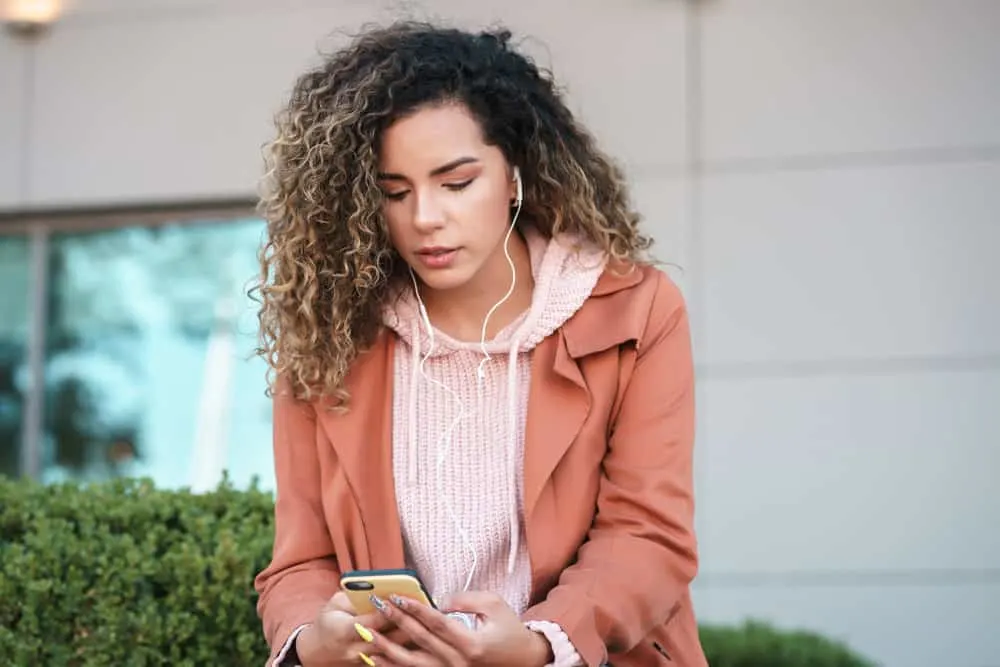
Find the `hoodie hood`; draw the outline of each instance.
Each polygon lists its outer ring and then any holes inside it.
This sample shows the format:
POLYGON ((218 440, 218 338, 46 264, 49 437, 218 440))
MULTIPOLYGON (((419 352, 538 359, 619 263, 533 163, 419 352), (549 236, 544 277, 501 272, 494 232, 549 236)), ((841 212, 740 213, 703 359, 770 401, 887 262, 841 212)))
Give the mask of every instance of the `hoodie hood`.
MULTIPOLYGON (((485 350, 490 354, 509 353, 514 347, 516 351, 530 351, 545 338, 553 333, 575 314, 591 294, 606 265, 606 256, 603 251, 580 244, 573 236, 565 235, 548 240, 530 226, 524 233, 529 252, 532 272, 535 283, 530 307, 493 338, 485 342, 485 350)), ((403 342, 419 354, 432 358, 462 350, 483 351, 479 341, 459 341, 435 329, 433 333, 433 349, 429 349, 430 337, 420 313, 420 304, 408 282, 391 300, 383 315, 383 323, 398 335, 403 342)))

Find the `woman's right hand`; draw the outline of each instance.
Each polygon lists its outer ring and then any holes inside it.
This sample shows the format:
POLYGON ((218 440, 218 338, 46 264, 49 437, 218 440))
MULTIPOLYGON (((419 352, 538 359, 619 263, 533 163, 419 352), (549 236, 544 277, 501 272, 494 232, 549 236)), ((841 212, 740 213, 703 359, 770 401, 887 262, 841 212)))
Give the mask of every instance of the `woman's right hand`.
POLYGON ((345 593, 339 591, 327 603, 319 613, 314 623, 301 631, 296 640, 296 651, 303 667, 336 667, 365 665, 359 654, 373 655, 372 646, 362 639, 355 626, 359 624, 368 629, 384 633, 391 629, 390 623, 383 615, 376 612, 358 616, 345 593))

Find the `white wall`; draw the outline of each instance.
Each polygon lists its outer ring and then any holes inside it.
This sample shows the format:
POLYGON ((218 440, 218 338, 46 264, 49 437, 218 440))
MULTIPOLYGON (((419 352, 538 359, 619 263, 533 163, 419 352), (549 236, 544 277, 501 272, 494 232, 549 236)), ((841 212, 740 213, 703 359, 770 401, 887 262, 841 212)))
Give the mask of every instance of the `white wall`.
MULTIPOLYGON (((535 36, 529 47, 567 82, 574 105, 627 167, 664 259, 679 263, 694 319, 700 375, 699 518, 704 563, 696 598, 702 620, 734 620, 753 615, 842 637, 890 667, 995 665, 1000 651, 1000 492, 992 483, 1000 464, 1000 269, 993 259, 1000 244, 1000 3, 990 0, 717 0, 685 4, 679 0, 506 0, 490 9, 458 0, 435 0, 409 5, 474 23, 500 17, 535 36)), ((223 0, 84 1, 37 46, 33 62, 22 46, 0 38, 0 208, 243 196, 252 193, 271 115, 325 33, 387 15, 388 10, 359 1, 271 3, 223 0), (21 97, 33 86, 33 106, 21 97)))
POLYGON ((703 169, 695 190, 694 248, 701 373, 700 522, 705 571, 699 609, 712 618, 734 619, 750 613, 826 629, 893 666, 997 664, 1000 647, 1000 493, 993 482, 1000 463, 1000 270, 993 259, 1000 236, 1000 2, 721 0, 704 4, 694 23, 699 95, 694 122, 703 169))

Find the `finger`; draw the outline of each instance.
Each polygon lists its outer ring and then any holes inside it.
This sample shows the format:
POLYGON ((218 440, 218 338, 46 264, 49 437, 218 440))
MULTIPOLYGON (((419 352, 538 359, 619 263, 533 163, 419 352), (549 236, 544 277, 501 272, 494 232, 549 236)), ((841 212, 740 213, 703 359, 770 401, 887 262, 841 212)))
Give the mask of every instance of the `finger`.
POLYGON ((341 591, 336 594, 327 602, 326 609, 350 615, 356 621, 367 627, 381 631, 386 631, 390 629, 391 625, 383 614, 376 611, 371 612, 367 614, 358 615, 350 599, 345 593, 341 591))
POLYGON ((470 636, 466 626, 455 619, 449 617, 441 611, 426 605, 415 603, 405 599, 396 598, 392 600, 393 606, 414 618, 434 634, 442 638, 448 638, 460 640, 470 636))
POLYGON ((357 629, 360 628, 372 631, 392 630, 391 622, 380 614, 375 613, 362 616, 354 616, 342 611, 325 612, 322 622, 324 627, 337 644, 344 645, 352 644, 350 648, 353 654, 355 648, 354 644, 364 640, 364 635, 357 629))
POLYGON ((380 634, 386 637, 393 643, 409 648, 414 648, 407 645, 410 637, 403 631, 387 620, 383 618, 383 624, 388 624, 386 631, 379 631, 371 625, 366 625, 360 622, 353 623, 352 635, 348 641, 358 645, 349 647, 352 653, 356 652, 355 649, 364 651, 372 655, 376 655, 380 652, 374 648, 374 637, 380 634))
POLYGON ((385 614, 375 611, 370 613, 354 617, 353 620, 363 626, 379 632, 387 632, 393 629, 393 623, 385 614))
POLYGON ((381 667, 383 660, 378 648, 372 643, 354 639, 356 640, 346 644, 341 650, 343 651, 342 660, 359 664, 364 663, 364 658, 360 658, 362 654, 378 662, 379 666, 381 667))
POLYGON ((381 631, 386 637, 395 643, 408 648, 413 648, 416 646, 405 631, 393 625, 391 630, 387 632, 385 631, 381 631))
POLYGON ((339 591, 328 601, 326 607, 329 609, 346 612, 355 615, 356 611, 348 596, 343 591, 339 591))
POLYGON ((380 667, 387 665, 401 667, 430 667, 441 663, 431 655, 417 650, 411 650, 391 640, 387 637, 378 633, 373 633, 372 642, 368 644, 367 651, 369 655, 375 655, 380 656, 376 664, 380 667))
POLYGON ((441 658, 450 664, 461 656, 468 655, 475 637, 459 622, 446 616, 432 607, 394 596, 390 604, 385 606, 385 612, 396 625, 408 635, 413 643, 436 656, 441 658))
POLYGON ((325 647, 324 651, 336 651, 338 661, 357 662, 359 653, 364 652, 371 654, 371 643, 364 640, 355 629, 353 617, 347 615, 342 612, 330 612, 345 615, 345 620, 335 625, 327 625, 325 630, 320 630, 316 627, 311 626, 302 632, 330 632, 326 639, 314 638, 313 643, 318 643, 325 647))
POLYGON ((471 591, 455 594, 443 602, 441 609, 447 612, 454 611, 460 611, 474 613, 488 617, 504 609, 511 608, 502 597, 494 593, 483 591, 471 591))
POLYGON ((327 636, 338 644, 348 642, 357 638, 353 633, 352 626, 355 618, 352 614, 342 611, 325 609, 320 615, 317 622, 323 636, 327 636))
POLYGON ((376 667, 406 667, 406 666, 388 659, 387 657, 381 654, 371 654, 371 655, 376 663, 376 667))

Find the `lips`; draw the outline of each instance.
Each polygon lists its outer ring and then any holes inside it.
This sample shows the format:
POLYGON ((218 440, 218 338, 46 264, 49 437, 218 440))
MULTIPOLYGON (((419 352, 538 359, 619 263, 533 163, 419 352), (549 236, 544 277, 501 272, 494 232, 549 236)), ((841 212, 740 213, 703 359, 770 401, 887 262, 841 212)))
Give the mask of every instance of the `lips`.
POLYGON ((432 247, 423 248, 417 252, 423 256, 442 256, 457 250, 454 248, 439 246, 432 247))
POLYGON ((444 269, 449 267, 453 262, 458 251, 458 248, 448 248, 440 246, 422 248, 418 251, 417 256, 421 263, 426 267, 430 269, 444 269))

